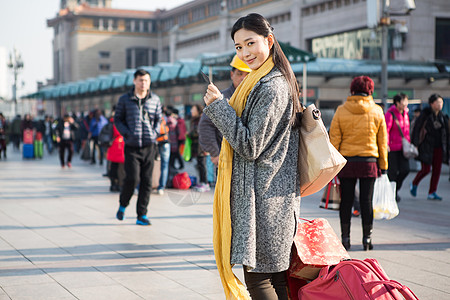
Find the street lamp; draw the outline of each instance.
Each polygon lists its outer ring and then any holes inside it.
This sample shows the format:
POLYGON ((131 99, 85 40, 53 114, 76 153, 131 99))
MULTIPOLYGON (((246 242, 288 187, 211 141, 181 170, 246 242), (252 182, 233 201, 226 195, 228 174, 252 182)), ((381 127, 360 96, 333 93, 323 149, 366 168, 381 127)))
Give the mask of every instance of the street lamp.
POLYGON ((17 98, 17 79, 19 71, 23 68, 24 65, 22 60, 21 55, 17 50, 18 49, 14 48, 13 53, 10 53, 9 58, 8 65, 7 63, 8 68, 12 70, 13 72, 14 78, 13 91, 12 89, 13 94, 13 98, 15 115, 19 114, 18 113, 17 98))
MULTIPOLYGON (((404 16, 408 15, 416 8, 415 4, 415 0, 403 0, 403 5, 401 8, 402 12, 390 12, 390 0, 381 0, 382 2, 381 9, 382 7, 381 15, 380 24, 382 28, 382 35, 381 76, 381 92, 382 102, 385 108, 388 96, 388 56, 388 27, 393 23, 397 23, 391 21, 390 16, 404 16)), ((407 27, 403 24, 402 30, 403 34, 407 32, 407 27)))

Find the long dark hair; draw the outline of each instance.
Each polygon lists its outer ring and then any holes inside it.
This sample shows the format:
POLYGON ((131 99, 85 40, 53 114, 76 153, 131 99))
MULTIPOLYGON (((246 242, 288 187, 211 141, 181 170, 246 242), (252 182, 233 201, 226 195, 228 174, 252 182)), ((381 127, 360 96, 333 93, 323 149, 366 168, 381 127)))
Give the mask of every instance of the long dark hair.
POLYGON ((271 34, 273 35, 274 44, 271 49, 274 64, 281 72, 287 80, 289 87, 289 92, 293 102, 293 110, 291 120, 291 125, 295 124, 296 117, 296 113, 300 111, 299 96, 299 87, 296 78, 289 62, 282 50, 278 42, 273 34, 273 29, 268 21, 262 16, 256 13, 252 13, 237 20, 233 26, 231 32, 231 37, 234 42, 234 36, 237 31, 241 29, 252 31, 266 38, 271 34))

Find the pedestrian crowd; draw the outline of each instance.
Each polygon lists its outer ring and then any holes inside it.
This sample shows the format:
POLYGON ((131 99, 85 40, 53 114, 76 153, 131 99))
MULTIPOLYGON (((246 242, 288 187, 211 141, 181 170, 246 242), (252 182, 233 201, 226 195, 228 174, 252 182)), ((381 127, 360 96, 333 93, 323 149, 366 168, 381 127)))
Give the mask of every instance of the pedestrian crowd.
MULTIPOLYGON (((227 293, 238 295, 246 294, 239 282, 233 279, 231 265, 242 264, 247 291, 253 299, 288 299, 286 287, 286 271, 290 264, 292 241, 297 225, 296 219, 300 214, 300 193, 297 172, 299 133, 300 90, 294 74, 267 20, 258 14, 251 14, 237 20, 230 32, 237 52, 230 64, 231 86, 221 91, 210 81, 204 97, 205 106, 198 104, 186 107, 163 106, 158 95, 151 90, 151 75, 141 68, 134 73, 134 87, 119 98, 109 117, 98 108, 86 114, 65 114, 61 119, 48 116, 35 121, 29 113, 23 118, 19 115, 9 122, 0 112, 0 159, 7 159, 6 145, 11 141, 14 151, 19 151, 23 142, 23 158, 43 158, 45 148, 50 156, 58 149, 61 168, 72 168, 72 158, 75 153, 93 165, 103 165, 106 157, 106 175, 110 180, 110 191, 120 193, 116 219, 123 220, 132 197, 137 190, 136 225, 152 225, 147 215, 152 190, 163 196, 166 189, 178 186, 181 174, 188 178, 190 186, 198 192, 207 192, 215 185, 214 208, 214 245, 217 265, 227 293), (186 161, 195 161, 196 175, 184 173, 186 161)), ((449 117, 443 113, 443 97, 432 93, 423 109, 416 109, 411 122, 407 95, 399 93, 393 97, 393 104, 385 110, 373 100, 374 82, 369 76, 357 76, 350 83, 350 96, 336 110, 329 129, 330 142, 348 162, 337 176, 340 183, 340 201, 339 213, 342 244, 348 251, 351 247, 350 236, 352 215, 361 216, 363 250, 374 250, 372 238, 374 214, 373 198, 377 177, 386 176, 396 185, 395 202, 401 202, 399 193, 410 171, 410 158, 405 153, 405 145, 411 144, 419 150, 415 158, 422 166, 409 186, 410 195, 416 197, 419 184, 431 172, 427 200, 442 201, 437 192, 442 163, 449 164, 450 128, 449 117), (356 197, 359 205, 354 207, 356 197)))

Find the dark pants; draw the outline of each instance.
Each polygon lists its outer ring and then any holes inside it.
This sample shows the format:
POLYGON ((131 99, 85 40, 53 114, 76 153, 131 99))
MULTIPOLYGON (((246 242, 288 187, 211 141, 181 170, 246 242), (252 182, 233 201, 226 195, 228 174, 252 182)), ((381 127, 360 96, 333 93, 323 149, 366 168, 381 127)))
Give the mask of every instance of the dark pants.
POLYGON ((204 184, 208 183, 207 180, 206 160, 206 157, 204 156, 197 156, 197 166, 196 166, 198 170, 200 178, 199 179, 199 183, 204 183, 204 184))
POLYGON ((99 145, 98 136, 94 136, 90 138, 92 140, 94 145, 93 146, 91 159, 91 163, 96 163, 96 149, 98 148, 100 154, 99 163, 101 165, 103 164, 104 150, 104 149, 99 145))
POLYGON ((173 169, 183 169, 184 167, 184 163, 183 159, 180 154, 179 151, 173 151, 175 152, 171 152, 169 162, 169 167, 173 169), (179 163, 179 168, 175 168, 175 162, 178 161, 179 163))
MULTIPOLYGON (((355 189, 357 178, 339 178, 341 191, 340 220, 341 224, 350 224, 352 215, 352 208, 354 200, 355 193, 355 189)), ((360 204, 362 223, 364 225, 373 225, 373 208, 372 203, 375 179, 377 178, 359 178, 360 184, 360 204)))
POLYGON ((257 300, 287 300, 289 299, 287 290, 286 271, 275 273, 259 273, 247 272, 244 265, 244 276, 246 285, 252 299, 257 300))
POLYGON ((443 157, 443 148, 435 148, 433 152, 432 165, 421 163, 422 167, 420 171, 417 174, 412 183, 417 186, 424 177, 429 174, 432 166, 432 172, 429 190, 429 194, 436 192, 440 176, 443 157))
POLYGON ((13 145, 13 149, 17 151, 21 150, 20 149, 20 146, 21 138, 20 134, 12 134, 11 138, 13 145))
POLYGON ((396 187, 397 193, 401 188, 404 180, 410 172, 409 161, 404 156, 402 151, 391 151, 388 155, 388 176, 390 181, 396 181, 396 187))
POLYGON ((137 207, 136 209, 138 217, 142 216, 147 214, 147 207, 149 202, 152 185, 152 176, 156 147, 155 143, 142 148, 129 147, 131 146, 125 146, 125 161, 124 166, 126 175, 120 197, 120 206, 127 207, 138 183, 139 183, 139 192, 137 202, 137 207))
POLYGON ((118 173, 119 163, 113 162, 110 163, 110 168, 108 174, 109 177, 111 182, 111 186, 118 185, 118 180, 119 178, 118 173))
POLYGON ((61 140, 59 146, 59 153, 61 166, 63 166, 65 165, 65 161, 64 156, 66 148, 68 151, 67 159, 67 163, 71 163, 73 152, 73 142, 70 140, 61 140))

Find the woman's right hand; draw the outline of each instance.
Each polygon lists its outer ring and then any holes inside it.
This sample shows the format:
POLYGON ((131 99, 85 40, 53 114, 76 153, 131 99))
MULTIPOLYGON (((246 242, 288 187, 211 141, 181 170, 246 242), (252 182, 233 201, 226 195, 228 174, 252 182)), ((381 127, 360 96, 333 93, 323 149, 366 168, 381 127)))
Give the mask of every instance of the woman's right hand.
POLYGON ((218 99, 222 99, 223 97, 223 96, 218 88, 212 83, 210 83, 204 97, 204 101, 206 105, 209 105, 218 99))

